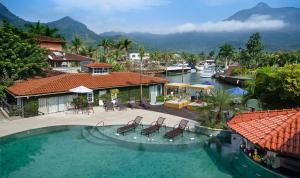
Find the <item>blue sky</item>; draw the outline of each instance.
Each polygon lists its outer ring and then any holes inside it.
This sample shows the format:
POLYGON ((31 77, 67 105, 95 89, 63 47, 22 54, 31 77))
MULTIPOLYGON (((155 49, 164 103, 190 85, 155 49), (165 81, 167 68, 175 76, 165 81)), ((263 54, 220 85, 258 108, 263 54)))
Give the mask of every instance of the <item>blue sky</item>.
MULTIPOLYGON (((65 16, 69 16, 87 25, 89 28, 98 33, 109 31, 138 32, 165 33, 192 31, 198 30, 201 31, 209 31, 217 29, 221 31, 227 31, 242 30, 248 28, 280 28, 285 24, 277 19, 271 19, 271 17, 262 16, 254 17, 245 22, 220 22, 241 9, 251 8, 262 0, 0 0, 8 9, 21 18, 31 21, 38 21, 47 22, 59 19, 65 16)), ((272 7, 300 7, 300 0, 263 0, 272 7)))

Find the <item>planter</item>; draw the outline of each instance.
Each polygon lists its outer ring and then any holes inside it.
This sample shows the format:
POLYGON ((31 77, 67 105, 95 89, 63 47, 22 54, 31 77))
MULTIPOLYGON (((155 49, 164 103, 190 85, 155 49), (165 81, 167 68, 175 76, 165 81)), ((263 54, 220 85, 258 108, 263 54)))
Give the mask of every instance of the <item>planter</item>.
POLYGON ((232 134, 231 130, 216 129, 202 126, 199 126, 195 125, 195 132, 198 133, 203 134, 209 136, 213 136, 225 138, 230 139, 231 137, 231 132, 232 134))

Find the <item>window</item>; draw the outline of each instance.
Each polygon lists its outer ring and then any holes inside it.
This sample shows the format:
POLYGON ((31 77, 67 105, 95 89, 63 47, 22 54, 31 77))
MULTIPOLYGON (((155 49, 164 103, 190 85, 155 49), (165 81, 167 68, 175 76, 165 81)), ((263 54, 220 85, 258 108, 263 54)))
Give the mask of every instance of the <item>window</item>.
POLYGON ((93 93, 91 92, 92 93, 87 93, 87 102, 89 103, 93 103, 93 93))
POLYGON ((94 68, 93 70, 93 74, 104 74, 108 73, 108 68, 94 68))

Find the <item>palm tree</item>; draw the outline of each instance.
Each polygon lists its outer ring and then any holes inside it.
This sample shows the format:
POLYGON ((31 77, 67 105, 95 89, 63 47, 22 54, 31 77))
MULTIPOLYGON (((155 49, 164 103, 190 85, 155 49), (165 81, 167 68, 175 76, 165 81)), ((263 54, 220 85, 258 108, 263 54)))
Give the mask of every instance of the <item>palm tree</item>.
POLYGON ((107 53, 109 48, 111 48, 112 44, 110 40, 106 39, 102 39, 99 45, 97 45, 103 47, 105 55, 107 53))
POLYGON ((142 89, 143 88, 142 84, 143 86, 142 81, 142 69, 143 71, 142 66, 143 58, 145 54, 145 50, 143 46, 140 46, 139 50, 140 62, 140 90, 141 94, 140 92, 140 98, 142 102, 142 93, 143 95, 142 89))
POLYGON ((82 50, 83 42, 77 35, 71 42, 71 48, 73 49, 70 49, 76 53, 76 54, 80 54, 81 48, 82 50))
MULTIPOLYGON (((207 96, 204 100, 209 104, 205 107, 201 108, 201 110, 205 110, 209 112, 213 109, 216 113, 215 118, 215 124, 218 124, 223 120, 224 116, 223 112, 231 107, 230 105, 232 101, 232 95, 228 94, 226 91, 222 90, 218 90, 213 92, 212 91, 211 95, 207 96)), ((211 120, 210 121, 211 123, 211 120)))
POLYGON ((128 39, 125 39, 121 40, 121 42, 122 46, 126 53, 126 57, 128 60, 129 56, 129 51, 132 47, 132 41, 128 39))
POLYGON ((228 58, 230 61, 230 58, 234 56, 235 50, 233 46, 229 44, 225 44, 223 45, 222 45, 219 47, 220 49, 218 56, 225 59, 225 68, 228 68, 228 58))

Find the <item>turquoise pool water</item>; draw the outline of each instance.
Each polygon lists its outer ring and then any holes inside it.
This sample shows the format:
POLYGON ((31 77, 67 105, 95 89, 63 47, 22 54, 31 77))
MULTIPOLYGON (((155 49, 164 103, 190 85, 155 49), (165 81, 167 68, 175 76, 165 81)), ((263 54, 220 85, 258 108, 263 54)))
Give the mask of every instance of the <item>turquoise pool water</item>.
POLYGON ((100 132, 90 127, 67 127, 54 127, 34 130, 17 134, 0 139, 1 144, 0 171, 0 177, 27 178, 34 178, 79 177, 84 178, 103 177, 122 178, 120 177, 134 178, 139 177, 148 178, 174 178, 181 177, 186 178, 203 177, 207 178, 238 177, 276 177, 263 169, 255 166, 240 155, 233 155, 229 144, 215 138, 213 139, 204 136, 191 133, 184 133, 183 137, 180 136, 172 141, 160 137, 164 133, 163 129, 160 134, 153 135, 149 138, 154 138, 153 142, 146 137, 134 139, 136 132, 129 133, 124 136, 118 136, 112 131, 118 126, 107 126, 100 130, 100 132))

